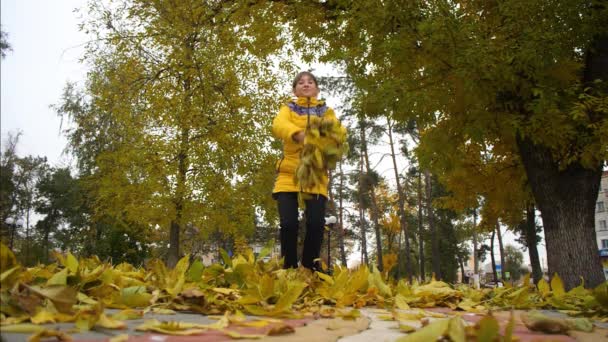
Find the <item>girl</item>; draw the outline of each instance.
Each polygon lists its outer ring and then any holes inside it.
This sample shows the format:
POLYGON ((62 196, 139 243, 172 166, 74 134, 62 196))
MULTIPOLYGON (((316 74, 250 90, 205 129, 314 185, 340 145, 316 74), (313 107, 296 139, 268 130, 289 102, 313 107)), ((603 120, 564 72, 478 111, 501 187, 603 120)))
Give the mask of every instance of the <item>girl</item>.
POLYGON ((283 141, 283 157, 277 164, 277 177, 273 192, 273 198, 277 201, 280 220, 280 226, 281 254, 284 259, 284 268, 294 268, 298 266, 297 248, 298 226, 298 193, 301 192, 312 195, 305 202, 305 213, 306 231, 302 259, 302 266, 312 270, 320 270, 319 265, 313 261, 319 258, 324 228, 324 218, 327 199, 327 188, 328 182, 327 171, 323 175, 321 181, 313 187, 305 189, 294 182, 294 175, 300 160, 300 153, 303 147, 305 132, 309 125, 311 116, 335 118, 335 112, 321 100, 316 99, 319 92, 318 82, 311 72, 300 72, 295 78, 292 84, 294 94, 297 98, 282 106, 278 114, 274 119, 272 129, 275 136, 283 141))

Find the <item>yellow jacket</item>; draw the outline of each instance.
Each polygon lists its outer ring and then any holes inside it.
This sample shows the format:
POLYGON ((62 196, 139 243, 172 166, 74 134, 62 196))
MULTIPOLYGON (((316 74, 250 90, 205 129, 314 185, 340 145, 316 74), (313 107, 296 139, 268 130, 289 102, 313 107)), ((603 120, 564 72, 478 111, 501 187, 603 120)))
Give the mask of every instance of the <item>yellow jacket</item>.
POLYGON ((315 116, 331 118, 336 118, 335 113, 332 108, 328 107, 325 102, 314 98, 299 97, 297 100, 293 100, 282 106, 278 114, 273 121, 272 131, 275 136, 283 141, 283 156, 276 164, 277 177, 273 191, 273 193, 284 192, 303 192, 313 194, 318 194, 328 197, 328 181, 327 172, 323 176, 321 182, 312 188, 302 189, 294 181, 294 174, 300 160, 300 153, 304 144, 296 143, 292 138, 293 134, 306 129, 309 116, 315 116))

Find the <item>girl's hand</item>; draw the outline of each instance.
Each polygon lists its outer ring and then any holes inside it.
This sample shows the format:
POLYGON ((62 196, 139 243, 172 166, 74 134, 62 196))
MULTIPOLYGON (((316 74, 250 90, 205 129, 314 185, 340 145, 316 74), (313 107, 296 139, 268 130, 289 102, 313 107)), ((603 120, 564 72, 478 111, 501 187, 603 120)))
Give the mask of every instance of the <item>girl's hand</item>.
POLYGON ((303 143, 304 141, 305 135, 304 131, 300 131, 298 132, 293 134, 292 137, 293 140, 298 143, 303 143))

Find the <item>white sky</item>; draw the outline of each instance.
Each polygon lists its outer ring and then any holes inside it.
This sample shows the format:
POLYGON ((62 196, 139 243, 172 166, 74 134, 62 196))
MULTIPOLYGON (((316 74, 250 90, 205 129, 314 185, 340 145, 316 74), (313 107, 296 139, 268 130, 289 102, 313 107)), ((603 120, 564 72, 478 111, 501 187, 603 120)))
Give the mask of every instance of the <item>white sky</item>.
POLYGON ((47 156, 51 165, 64 165, 69 162, 68 157, 61 155, 67 141, 60 134, 60 119, 49 106, 58 103, 66 81, 82 82, 86 74, 85 68, 77 60, 82 53, 81 44, 86 41, 86 36, 78 31, 77 26, 79 22, 73 9, 84 4, 84 0, 62 0, 58 1, 32 0, 1 0, 1 29, 8 33, 8 40, 13 49, 1 62, 1 78, 0 82, 1 94, 1 140, 3 145, 8 132, 23 132, 17 151, 19 155, 47 156))
MULTIPOLYGON (((19 155, 46 156, 52 166, 62 166, 71 164, 70 157, 62 154, 67 141, 60 133, 61 120, 49 106, 58 103, 66 82, 82 83, 86 76, 86 68, 78 61, 83 52, 82 46, 88 38, 76 28, 80 21, 77 14, 73 10, 86 4, 86 0, 61 0, 57 1, 39 0, 3 0, 0 4, 1 15, 0 20, 3 31, 8 32, 8 40, 13 50, 0 62, 1 118, 1 140, 3 145, 8 132, 23 132, 17 151, 19 155)), ((393 166, 388 157, 377 167, 379 172, 393 182, 392 172, 386 171, 393 166)), ((513 234, 506 232, 504 238, 505 244, 515 244, 513 234)), ((542 260, 546 263, 544 243, 538 247, 542 260)), ((318 68, 319 74, 327 75, 331 71, 318 68)), ((377 154, 375 159, 372 155, 371 162, 374 166, 381 154, 377 154)), ((360 257, 354 252, 352 256, 353 261, 360 257)), ((524 252, 524 261, 528 262, 528 254, 524 252)), ((374 242, 370 239, 369 246, 373 249, 374 242)), ((402 161, 400 167, 406 167, 402 161)))

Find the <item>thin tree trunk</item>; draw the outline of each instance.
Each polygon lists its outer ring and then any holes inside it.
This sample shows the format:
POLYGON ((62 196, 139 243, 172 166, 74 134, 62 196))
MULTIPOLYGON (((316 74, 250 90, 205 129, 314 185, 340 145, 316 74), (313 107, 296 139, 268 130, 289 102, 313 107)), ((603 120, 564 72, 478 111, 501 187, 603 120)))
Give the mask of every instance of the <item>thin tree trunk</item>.
MULTIPOLYGON (((494 253, 494 241, 496 233, 495 229, 492 231, 490 249, 491 262, 493 277, 494 282, 497 283, 498 279, 496 268, 496 265, 494 253)), ((500 266, 503 267, 505 266, 500 266)))
POLYGON ((420 277, 422 282, 426 281, 425 280, 425 268, 424 247, 424 236, 423 221, 422 223, 423 217, 422 212, 423 208, 422 197, 422 187, 421 174, 422 173, 418 172, 418 221, 419 243, 419 251, 420 273, 420 277))
POLYGON ((429 171, 425 170, 426 195, 427 199, 427 213, 429 225, 429 231, 431 235, 432 251, 432 267, 434 275, 437 280, 441 279, 440 265, 439 246, 439 238, 437 235, 434 222, 434 218, 432 206, 432 182, 429 171))
POLYGON ((501 274, 500 278, 504 280, 504 273, 506 269, 507 266, 505 262, 504 255, 505 255, 503 246, 502 237, 500 226, 500 225, 497 219, 496 224, 496 234, 498 239, 500 256, 501 270, 501 274))
POLYGON ((26 243, 25 250, 26 248, 25 257, 25 265, 29 265, 30 245, 30 214, 29 209, 26 214, 26 243))
POLYGON ((360 162, 359 175, 359 189, 358 193, 359 201, 359 208, 360 226, 361 236, 362 260, 369 268, 369 260, 367 251, 366 230, 366 223, 364 211, 363 186, 364 179, 363 164, 363 154, 361 154, 360 162))
POLYGON ((345 248, 344 241, 344 236, 345 234, 343 222, 343 213, 344 209, 343 204, 343 200, 344 176, 342 168, 342 163, 340 160, 339 165, 340 176, 339 191, 339 211, 338 209, 339 217, 339 223, 340 231, 339 238, 340 254, 341 262, 344 267, 347 267, 347 261, 345 248))
MULTIPOLYGON (((175 217, 171 222, 170 235, 170 244, 167 262, 168 267, 174 267, 177 263, 180 257, 180 231, 183 225, 182 221, 184 204, 186 197, 186 178, 189 165, 190 133, 190 122, 185 122, 183 115, 192 110, 192 94, 191 77, 187 72, 185 77, 182 81, 182 85, 184 92, 184 103, 183 112, 178 113, 178 122, 181 127, 179 148, 177 157, 178 163, 178 167, 176 181, 176 190, 174 200, 176 212, 175 217)), ((197 36, 189 36, 184 43, 185 59, 191 63, 193 60, 193 49, 197 36)))
POLYGON ((532 270, 532 276, 536 285, 542 278, 543 274, 540 262, 537 246, 537 238, 535 216, 535 207, 533 203, 528 203, 526 210, 526 217, 525 226, 523 232, 525 236, 525 239, 529 254, 532 270))
POLYGON ((460 267, 461 275, 461 282, 464 283, 465 283, 465 278, 466 276, 464 268, 464 264, 462 258, 458 257, 458 262, 460 267))
MULTIPOLYGON (((382 238, 380 230, 379 220, 379 216, 377 202, 374 187, 369 184, 369 192, 371 200, 371 216, 374 227, 376 238, 377 260, 377 266, 379 271, 382 272, 383 270, 383 265, 382 238)), ((360 123, 361 129, 362 155, 364 156, 366 170, 366 174, 369 175, 371 174, 371 169, 369 161, 365 131, 365 125, 360 123)))
POLYGON ((474 274, 477 275, 479 274, 478 250, 477 233, 477 209, 475 206, 473 214, 473 254, 474 270, 474 274))
MULTIPOLYGON (((402 187, 399 175, 399 170, 397 165, 393 139, 392 134, 392 122, 389 117, 387 120, 389 141, 391 150, 391 156, 392 158, 398 197, 398 201, 400 220, 400 233, 403 232, 405 236, 405 247, 406 269, 406 275, 409 281, 412 282, 412 269, 410 251, 410 243, 409 230, 407 226, 407 219, 405 209, 406 193, 406 189, 402 187)), ((401 237, 399 243, 399 251, 398 255, 401 259, 401 237)), ((400 266, 400 260, 398 264, 400 266)))

